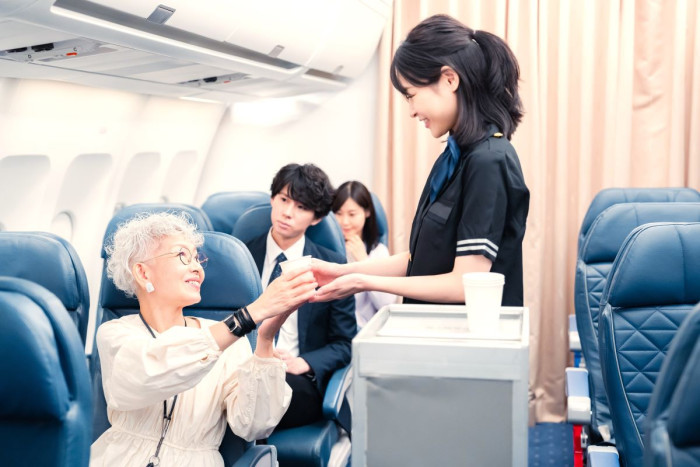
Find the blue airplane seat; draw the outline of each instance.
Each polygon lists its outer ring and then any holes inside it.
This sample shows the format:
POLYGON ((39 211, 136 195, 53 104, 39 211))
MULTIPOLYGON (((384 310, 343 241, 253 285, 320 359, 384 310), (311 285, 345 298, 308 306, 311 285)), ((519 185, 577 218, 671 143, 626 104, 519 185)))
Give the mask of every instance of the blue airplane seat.
POLYGON ((265 192, 257 191, 233 191, 229 192, 221 192, 210 195, 206 200, 202 206, 202 210, 206 213, 211 221, 214 231, 230 234, 234 229, 235 224, 240 216, 247 210, 252 207, 257 205, 270 203, 270 194, 265 192))
POLYGON ((645 444, 645 467, 700 466, 700 432, 697 427, 700 416, 700 400, 697 396, 697 391, 700 385, 700 305, 699 303, 683 322, 672 342, 659 374, 658 381, 654 389, 648 411, 645 444))
MULTIPOLYGON (((42 286, 21 278, 2 276, 0 280, 0 313, 2 317, 0 328, 0 372, 2 379, 0 386, 0 450, 2 454, 1 465, 25 465, 54 467, 88 467, 92 429, 86 421, 91 419, 91 398, 90 383, 82 342, 74 323, 57 297, 42 286)), ((42 267, 43 261, 34 266, 42 267)))
MULTIPOLYGON (((210 231, 202 232, 205 244, 200 248, 209 258, 201 291, 202 301, 185 309, 185 315, 218 320, 223 319, 237 309, 254 301, 262 292, 260 281, 256 266, 245 245, 229 235, 210 231)), ((227 466, 276 465, 276 450, 269 446, 256 446, 236 436, 228 426, 219 450, 227 466)), ((118 290, 107 276, 105 267, 103 273, 98 307, 101 311, 101 323, 130 314, 138 313, 139 309, 138 301, 118 290)), ((97 349, 95 348, 92 380, 95 412, 93 420, 93 436, 96 440, 109 426, 103 389, 101 371, 97 349)), ((129 219, 122 210, 110 222, 104 237, 102 256, 106 259, 105 247, 120 224, 129 219)), ((253 332, 247 336, 252 349, 254 347, 257 333, 253 332)), ((132 216, 139 213, 144 212, 143 205, 135 205, 141 207, 130 212, 132 216)), ((199 208, 190 208, 194 213, 199 208)), ((153 212, 163 211, 156 208, 153 212)))
MULTIPOLYGON (((335 371, 331 378, 324 394, 323 409, 323 419, 313 424, 274 432, 268 439, 268 444, 276 446, 280 463, 283 467, 298 466, 327 466, 333 446, 338 442, 340 433, 337 421, 341 413, 349 410, 345 395, 351 380, 350 366, 335 371)), ((271 205, 253 207, 241 215, 234 229, 234 236, 245 242, 249 241, 268 232, 271 227, 271 205)), ((345 256, 344 238, 339 224, 331 213, 316 225, 308 228, 306 234, 313 241, 318 244, 345 256)))
POLYGON ((375 193, 371 193, 372 200, 375 211, 378 229, 379 231, 379 241, 388 247, 388 221, 386 213, 379 199, 375 193))
MULTIPOLYGON (((255 238, 268 232, 271 227, 271 205, 262 205, 254 206, 249 209, 240 216, 233 230, 232 235, 245 243, 249 242, 255 238)), ((315 225, 308 228, 306 234, 313 242, 326 248, 346 256, 344 237, 338 221, 332 213, 329 213, 322 221, 315 225)))
POLYGON ((615 258, 627 235, 640 225, 653 222, 700 222, 700 203, 638 203, 615 204, 604 210, 592 224, 580 249, 575 276, 575 307, 576 323, 588 374, 588 384, 591 403, 591 429, 605 441, 611 441, 613 436, 608 403, 603 384, 598 345, 598 329, 600 300, 615 258))
POLYGON ((135 215, 141 213, 174 212, 183 212, 188 215, 194 224, 202 231, 213 231, 212 223, 205 211, 198 207, 186 204, 176 203, 139 203, 131 205, 125 207, 116 212, 107 227, 105 235, 112 235, 118 225, 130 219, 135 215))
POLYGON ((621 203, 660 202, 700 202, 700 192, 691 188, 680 187, 678 188, 609 188, 601 190, 593 199, 583 219, 578 238, 578 248, 580 248, 590 228, 598 215, 607 208, 615 204, 621 203))
POLYGON ((84 347, 86 336, 89 312, 89 291, 85 271, 77 253, 70 243, 59 236, 46 232, 16 232, 2 231, 0 235, 0 275, 22 278, 39 284, 55 295, 60 300, 74 322, 84 347))
POLYGON ((700 300, 700 240, 700 223, 652 223, 636 228, 626 239, 613 264, 601 302, 602 312, 599 325, 599 343, 604 385, 609 402, 616 443, 622 466, 637 466, 643 463, 645 421, 652 392, 671 342, 682 322, 700 300))

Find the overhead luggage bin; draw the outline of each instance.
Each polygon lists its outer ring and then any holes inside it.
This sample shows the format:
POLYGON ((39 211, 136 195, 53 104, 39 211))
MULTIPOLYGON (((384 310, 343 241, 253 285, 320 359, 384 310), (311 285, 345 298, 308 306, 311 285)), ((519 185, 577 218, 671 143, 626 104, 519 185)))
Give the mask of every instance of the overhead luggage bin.
POLYGON ((9 0, 0 4, 0 76, 53 79, 97 86, 120 88, 142 93, 184 97, 204 97, 225 101, 239 101, 249 95, 256 97, 281 97, 342 89, 365 70, 375 52, 383 30, 391 14, 391 0, 309 0, 301 3, 284 0, 253 2, 246 0, 203 0, 195 2, 187 0, 9 0))

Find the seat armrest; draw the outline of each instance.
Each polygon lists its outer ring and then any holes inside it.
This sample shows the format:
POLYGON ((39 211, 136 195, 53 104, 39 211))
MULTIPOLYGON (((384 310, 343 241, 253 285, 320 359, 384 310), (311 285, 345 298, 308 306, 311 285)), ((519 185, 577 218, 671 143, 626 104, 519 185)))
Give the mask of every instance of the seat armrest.
POLYGON ((620 467, 619 456, 618 452, 614 446, 589 446, 587 450, 587 465, 590 467, 620 467))
POLYGON ((566 368, 566 375, 567 411, 567 419, 569 423, 584 425, 589 425, 591 422, 591 404, 589 392, 588 377, 588 371, 583 368, 566 368))
POLYGON ((570 351, 575 352, 581 352, 581 343, 578 331, 576 322, 575 315, 569 315, 569 328, 568 332, 569 336, 569 347, 570 351))
POLYGON ((330 380, 326 389, 323 402, 323 414, 326 419, 331 420, 335 420, 340 412, 345 396, 346 392, 350 385, 352 380, 352 375, 351 366, 349 365, 335 371, 330 380))
POLYGON ((275 467, 277 464, 277 453, 274 445, 257 445, 249 448, 245 452, 231 467, 275 467))

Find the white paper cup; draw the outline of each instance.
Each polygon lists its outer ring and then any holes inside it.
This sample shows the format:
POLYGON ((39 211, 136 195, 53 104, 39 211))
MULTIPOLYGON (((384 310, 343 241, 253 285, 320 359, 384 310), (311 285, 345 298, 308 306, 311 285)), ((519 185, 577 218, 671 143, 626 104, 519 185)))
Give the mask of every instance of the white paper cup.
POLYGON ((280 267, 282 271, 282 273, 286 273, 305 266, 310 266, 312 258, 310 254, 297 259, 292 260, 288 260, 280 263, 280 267))
POLYGON ((499 329, 499 320, 504 282, 504 278, 503 274, 488 272, 463 273, 463 284, 469 327, 470 331, 476 334, 489 335, 497 334, 499 329))

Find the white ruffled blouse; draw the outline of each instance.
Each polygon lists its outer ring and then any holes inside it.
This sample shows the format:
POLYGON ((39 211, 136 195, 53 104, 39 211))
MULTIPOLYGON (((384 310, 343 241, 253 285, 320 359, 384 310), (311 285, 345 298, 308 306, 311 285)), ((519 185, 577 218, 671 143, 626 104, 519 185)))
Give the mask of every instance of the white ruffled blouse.
POLYGON ((285 364, 278 358, 261 358, 253 355, 248 340, 242 337, 222 353, 208 328, 216 321, 200 319, 201 328, 178 326, 152 337, 138 315, 130 315, 101 325, 96 338, 103 374, 103 384, 111 426, 91 447, 90 466, 130 466, 145 467, 154 453, 160 437, 163 420, 163 401, 168 400, 168 411, 174 396, 179 394, 170 426, 160 451, 160 465, 164 467, 179 466, 224 466, 223 460, 218 451, 228 422, 235 434, 249 441, 269 436, 288 408, 292 391, 285 381, 285 364))

